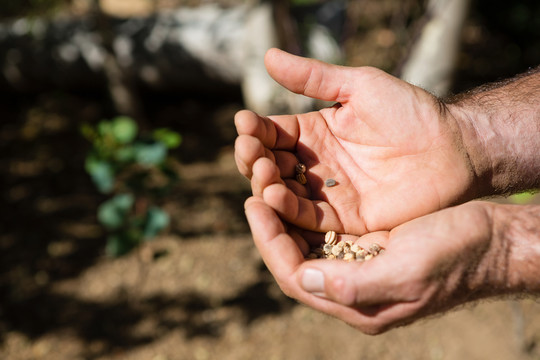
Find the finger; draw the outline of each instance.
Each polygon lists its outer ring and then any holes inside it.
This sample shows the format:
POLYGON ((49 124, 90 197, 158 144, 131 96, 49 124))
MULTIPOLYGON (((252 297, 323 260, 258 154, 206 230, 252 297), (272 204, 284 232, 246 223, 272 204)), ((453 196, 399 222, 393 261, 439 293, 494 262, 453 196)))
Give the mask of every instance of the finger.
POLYGON ((263 157, 257 160, 253 165, 253 174, 251 180, 251 184, 252 192, 254 196, 262 196, 264 189, 269 186, 273 184, 284 184, 284 182, 280 175, 279 169, 274 162, 267 158, 263 157))
POLYGON ((265 147, 272 149, 281 149, 294 150, 299 136, 299 129, 298 120, 295 115, 285 115, 266 117, 262 117, 251 111, 247 110, 242 110, 235 115, 235 125, 239 135, 250 135, 259 139, 265 147))
POLYGON ((246 215, 253 237, 255 243, 265 263, 284 291, 291 293, 286 290, 295 287, 299 290, 293 277, 298 266, 304 261, 304 257, 294 239, 286 233, 285 227, 275 212, 258 197, 250 197, 245 203, 245 209, 246 215))
POLYGON ((248 178, 252 178, 252 168, 255 161, 261 157, 265 157, 273 160, 274 156, 272 152, 264 146, 258 138, 248 135, 239 135, 235 141, 235 151, 234 156, 237 167, 240 173, 248 178))
POLYGON ((296 156, 292 152, 288 151, 273 151, 276 162, 276 164, 279 168, 282 178, 295 178, 296 173, 295 166, 300 162, 296 156))
POLYGON ((295 242, 298 247, 302 253, 304 257, 308 255, 311 249, 311 247, 309 243, 304 239, 302 235, 302 231, 292 226, 289 226, 289 228, 288 233, 295 242))
POLYGON ((305 198, 310 198, 311 194, 309 188, 305 185, 300 184, 296 179, 284 179, 284 182, 287 187, 298 197, 305 198))
POLYGON ((343 227, 334 209, 328 203, 321 201, 314 201, 295 195, 292 190, 281 184, 275 183, 265 187, 262 194, 264 201, 271 207, 286 221, 303 229, 321 232, 325 232, 331 230, 343 232, 343 227))
POLYGON ((239 135, 250 135, 259 139, 265 147, 272 148, 275 144, 277 136, 275 126, 269 119, 262 117, 251 111, 247 110, 243 110, 236 113, 234 120, 237 131, 239 135))
POLYGON ((304 58, 292 55, 277 49, 270 49, 266 54, 265 59, 265 63, 268 73, 279 83, 286 88, 296 93, 327 101, 347 102, 348 96, 347 91, 352 69, 329 64, 313 59, 304 58))

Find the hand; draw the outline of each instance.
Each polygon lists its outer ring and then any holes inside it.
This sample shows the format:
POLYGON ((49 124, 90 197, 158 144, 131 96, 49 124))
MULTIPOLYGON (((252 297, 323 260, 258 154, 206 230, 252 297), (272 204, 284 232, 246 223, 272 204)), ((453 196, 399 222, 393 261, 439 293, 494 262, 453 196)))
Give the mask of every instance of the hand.
POLYGON ((540 208, 495 205, 491 203, 473 202, 440 211, 414 220, 397 227, 390 232, 384 231, 367 234, 356 240, 366 247, 375 241, 386 249, 385 253, 365 262, 347 262, 340 260, 303 260, 311 244, 322 240, 316 234, 285 227, 275 212, 260 197, 251 197, 246 203, 246 212, 255 242, 268 268, 273 274, 284 293, 316 309, 334 316, 369 334, 376 334, 467 302, 496 294, 501 295, 518 292, 540 293, 540 286, 538 282, 540 251, 535 250, 540 242, 540 208))
POLYGON ((235 121, 239 135, 236 144, 236 159, 239 171, 252 180, 253 195, 261 196, 286 221, 302 228, 322 232, 330 230, 358 235, 377 230, 388 230, 408 220, 474 197, 474 176, 468 156, 461 139, 460 126, 441 102, 427 92, 373 68, 351 68, 334 66, 313 60, 296 57, 277 50, 269 50, 265 60, 270 75, 283 86, 295 92, 319 99, 339 102, 335 106, 316 112, 297 115, 262 117, 248 111, 238 112, 235 121), (295 181, 295 166, 299 161, 307 166, 307 183, 304 187, 295 181), (336 179, 337 187, 324 187, 324 181, 329 178, 336 179))

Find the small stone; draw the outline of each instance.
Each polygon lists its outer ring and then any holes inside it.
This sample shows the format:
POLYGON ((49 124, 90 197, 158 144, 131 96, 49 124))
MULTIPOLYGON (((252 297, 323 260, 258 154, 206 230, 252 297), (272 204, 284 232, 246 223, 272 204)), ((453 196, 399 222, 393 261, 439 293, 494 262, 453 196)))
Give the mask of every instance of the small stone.
POLYGON ((296 174, 297 173, 302 174, 306 172, 307 168, 305 164, 301 163, 298 163, 295 167, 296 174))
POLYGON ((337 183, 335 179, 330 178, 325 180, 325 186, 329 187, 333 187, 333 186, 337 185, 337 183))
POLYGON ((296 175, 296 179, 300 184, 305 185, 307 182, 306 176, 302 173, 297 173, 296 175))

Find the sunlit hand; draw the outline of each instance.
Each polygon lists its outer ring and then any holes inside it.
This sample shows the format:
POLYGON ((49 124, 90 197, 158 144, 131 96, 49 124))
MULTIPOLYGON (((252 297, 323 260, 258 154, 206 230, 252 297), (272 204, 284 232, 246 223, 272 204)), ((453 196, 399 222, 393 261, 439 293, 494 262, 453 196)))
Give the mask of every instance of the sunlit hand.
POLYGON ((359 238, 348 235, 342 236, 342 240, 354 240, 365 247, 374 242, 381 244, 387 250, 382 254, 366 262, 346 262, 342 260, 303 260, 310 246, 322 241, 321 234, 287 228, 272 209, 259 197, 251 197, 246 203, 246 212, 255 242, 267 266, 274 276, 284 293, 316 309, 334 316, 369 334, 379 333, 429 315, 446 310, 461 304, 489 296, 516 293, 540 294, 538 278, 540 271, 540 206, 519 207, 481 202, 472 202, 440 211, 411 221, 388 231, 370 233, 359 238))
POLYGON ((389 229, 408 220, 474 197, 474 178, 469 158, 462 142, 459 124, 440 102, 427 92, 373 68, 346 68, 293 56, 275 49, 268 52, 265 61, 269 73, 279 83, 292 91, 323 100, 338 102, 335 106, 307 114, 261 117, 249 111, 238 112, 235 121, 238 132, 235 155, 239 171, 252 180, 253 194, 260 196, 285 220, 302 228, 323 232, 329 230, 359 235, 372 231, 389 229), (307 166, 307 185, 302 185, 295 181, 295 166, 299 161, 307 166), (329 178, 335 179, 338 185, 325 188, 324 181, 329 178))

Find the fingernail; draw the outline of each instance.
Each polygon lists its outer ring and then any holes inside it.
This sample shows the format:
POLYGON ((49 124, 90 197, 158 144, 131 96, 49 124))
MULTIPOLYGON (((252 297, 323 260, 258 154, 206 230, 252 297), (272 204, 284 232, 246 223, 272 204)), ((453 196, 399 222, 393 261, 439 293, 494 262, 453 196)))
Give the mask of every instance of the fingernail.
POLYGON ((306 269, 303 274, 302 277, 301 285, 304 290, 313 294, 317 296, 325 297, 324 288, 324 274, 320 270, 312 269, 306 269))

